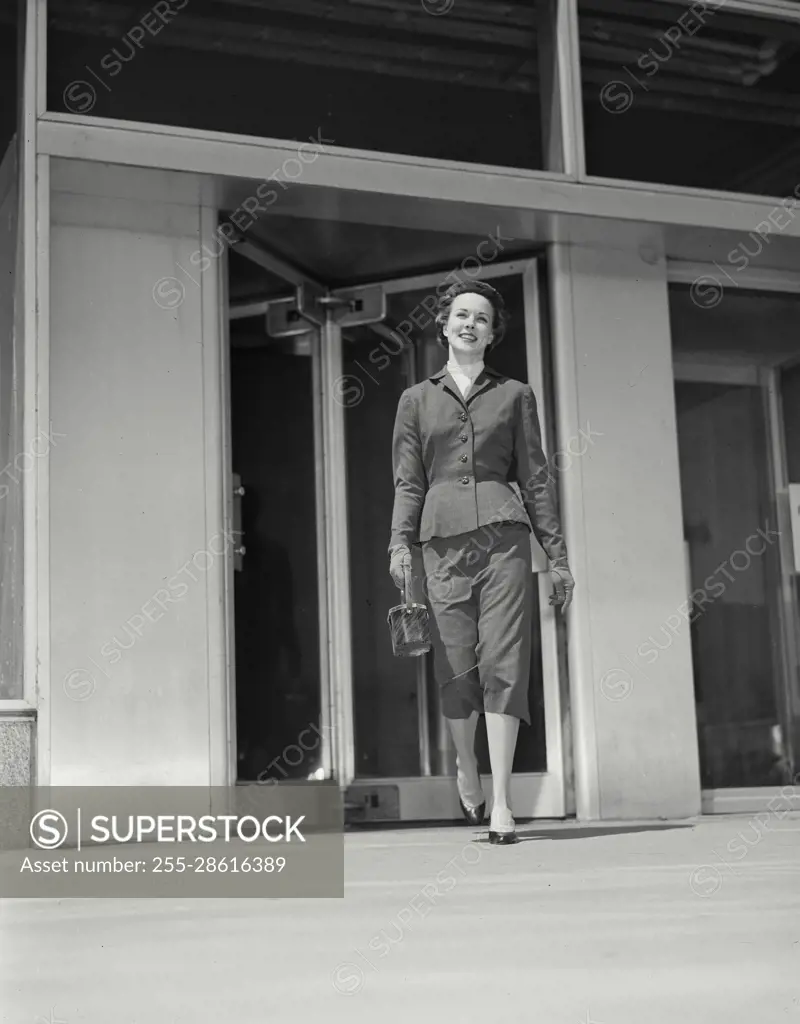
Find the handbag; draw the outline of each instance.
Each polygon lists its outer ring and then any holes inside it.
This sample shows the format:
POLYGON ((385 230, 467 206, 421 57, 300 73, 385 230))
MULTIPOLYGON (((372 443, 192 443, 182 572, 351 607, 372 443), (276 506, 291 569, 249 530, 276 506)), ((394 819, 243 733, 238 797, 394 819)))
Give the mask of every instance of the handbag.
POLYGON ((429 615, 426 605, 411 601, 409 568, 404 568, 404 602, 391 608, 388 613, 387 617, 393 653, 397 657, 417 657, 425 654, 431 649, 429 615))

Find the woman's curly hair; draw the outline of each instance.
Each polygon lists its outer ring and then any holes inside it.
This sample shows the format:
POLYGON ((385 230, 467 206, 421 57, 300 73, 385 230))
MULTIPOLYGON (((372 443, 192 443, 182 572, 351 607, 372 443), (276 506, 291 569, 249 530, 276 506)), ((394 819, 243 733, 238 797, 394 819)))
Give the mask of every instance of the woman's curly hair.
POLYGON ((465 294, 477 294, 483 296, 491 303, 493 310, 493 339, 486 349, 487 353, 498 346, 504 337, 509 319, 503 298, 495 288, 483 281, 461 281, 450 286, 439 298, 436 309, 435 321, 437 330, 437 341, 446 349, 449 344, 444 334, 445 329, 454 300, 459 296, 465 294))

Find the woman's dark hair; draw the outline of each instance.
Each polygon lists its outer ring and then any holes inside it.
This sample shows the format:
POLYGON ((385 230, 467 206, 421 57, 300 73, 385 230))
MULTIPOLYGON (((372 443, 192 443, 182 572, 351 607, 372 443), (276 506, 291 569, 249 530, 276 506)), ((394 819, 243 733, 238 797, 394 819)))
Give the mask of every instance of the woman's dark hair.
POLYGON ((509 319, 503 298, 499 292, 490 285, 482 281, 462 281, 452 285, 439 297, 435 318, 437 333, 437 340, 444 348, 448 348, 448 342, 444 334, 444 330, 454 301, 458 296, 465 294, 477 294, 483 296, 491 303, 493 310, 493 339, 486 349, 486 353, 498 346, 503 339, 509 319))

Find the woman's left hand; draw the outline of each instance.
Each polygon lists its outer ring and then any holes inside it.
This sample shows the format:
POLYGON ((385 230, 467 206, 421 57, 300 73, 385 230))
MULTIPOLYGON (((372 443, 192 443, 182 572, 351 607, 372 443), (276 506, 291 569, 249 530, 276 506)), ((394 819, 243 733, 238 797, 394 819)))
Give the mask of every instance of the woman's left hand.
POLYGON ((551 567, 550 573, 554 588, 554 592, 550 598, 550 604, 557 607, 561 607, 562 611, 566 611, 571 604, 575 583, 574 579, 568 567, 551 567))

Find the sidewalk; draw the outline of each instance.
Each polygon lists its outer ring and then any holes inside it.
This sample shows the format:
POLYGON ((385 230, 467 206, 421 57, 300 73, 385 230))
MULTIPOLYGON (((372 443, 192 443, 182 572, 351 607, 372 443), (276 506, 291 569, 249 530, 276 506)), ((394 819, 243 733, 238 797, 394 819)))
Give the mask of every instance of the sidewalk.
POLYGON ((741 815, 696 822, 584 827, 560 823, 521 826, 522 843, 505 849, 474 841, 486 833, 463 826, 359 831, 346 834, 346 895, 344 900, 6 901, 0 908, 2 1022, 59 1024, 250 1024, 328 1022, 598 1024, 800 1024, 800 813, 764 821, 741 815))

